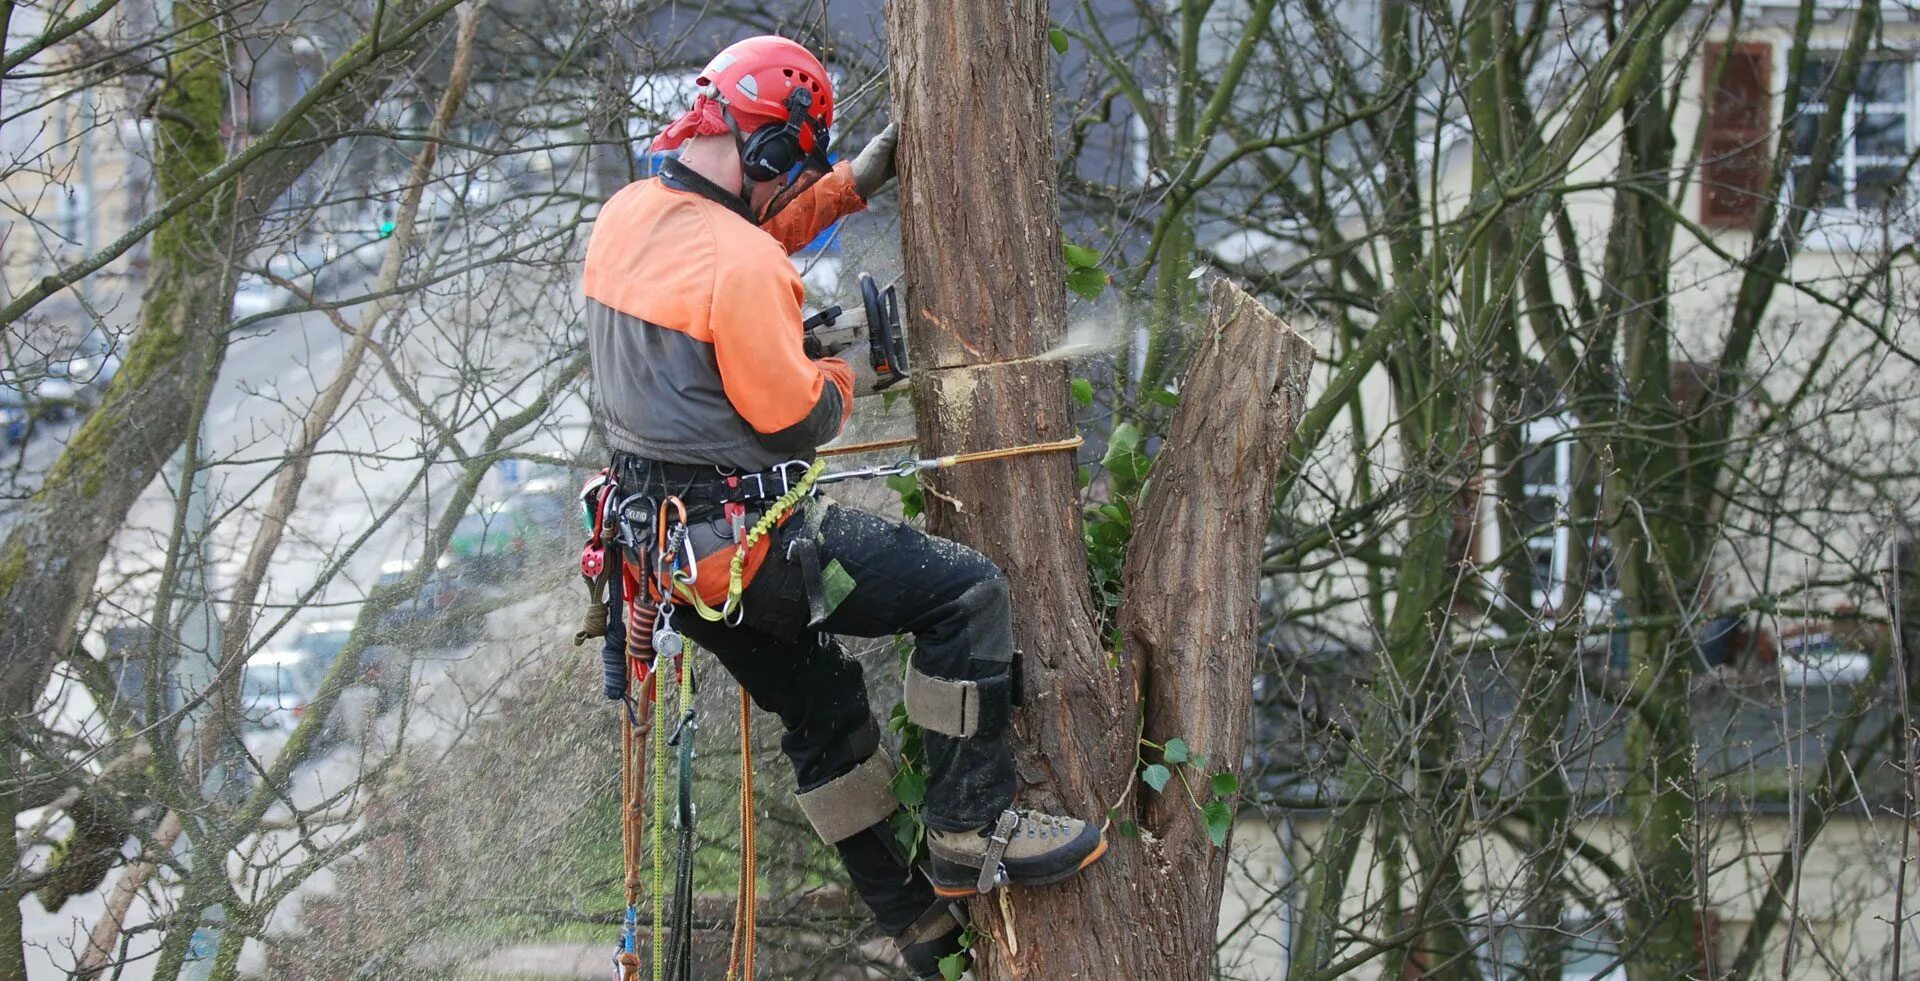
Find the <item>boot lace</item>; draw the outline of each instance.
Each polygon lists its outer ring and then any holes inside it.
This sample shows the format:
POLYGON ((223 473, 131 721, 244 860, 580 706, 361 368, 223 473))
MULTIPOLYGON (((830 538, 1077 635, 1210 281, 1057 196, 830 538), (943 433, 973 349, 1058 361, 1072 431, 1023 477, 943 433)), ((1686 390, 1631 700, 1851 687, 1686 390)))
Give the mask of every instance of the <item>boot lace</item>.
POLYGON ((1073 819, 1033 810, 1020 809, 1021 821, 1020 825, 1021 833, 1028 837, 1037 838, 1052 838, 1058 836, 1071 837, 1075 832, 1073 819))

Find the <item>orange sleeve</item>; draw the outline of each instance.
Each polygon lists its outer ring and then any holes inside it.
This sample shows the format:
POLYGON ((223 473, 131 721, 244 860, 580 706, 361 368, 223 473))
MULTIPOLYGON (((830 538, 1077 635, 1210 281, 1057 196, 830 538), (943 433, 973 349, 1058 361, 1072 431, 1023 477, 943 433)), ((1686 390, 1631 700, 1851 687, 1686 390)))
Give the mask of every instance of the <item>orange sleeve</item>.
POLYGON ((844 363, 812 362, 804 354, 801 305, 805 288, 789 261, 768 251, 762 253, 770 262, 729 262, 715 279, 710 326, 720 378, 728 400, 759 435, 775 437, 786 451, 808 450, 836 436, 851 404, 852 374, 844 363))
POLYGON ((867 203, 854 188, 850 163, 842 161, 761 227, 774 237, 789 255, 803 248, 828 227, 841 218, 866 209, 867 203))
POLYGON ((852 390, 853 386, 853 372, 848 363, 840 357, 828 357, 815 362, 840 391, 843 405, 841 420, 842 426, 853 410, 852 390))

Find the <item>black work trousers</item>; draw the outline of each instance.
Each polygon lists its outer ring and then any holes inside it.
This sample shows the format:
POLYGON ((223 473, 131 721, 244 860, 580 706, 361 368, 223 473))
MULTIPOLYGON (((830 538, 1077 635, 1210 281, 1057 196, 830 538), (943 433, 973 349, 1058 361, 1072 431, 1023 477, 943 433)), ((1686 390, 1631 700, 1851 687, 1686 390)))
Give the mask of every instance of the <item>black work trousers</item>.
MULTIPOLYGON (((706 621, 684 608, 676 610, 673 625, 701 647, 713 653, 761 709, 778 715, 786 730, 781 746, 794 768, 799 791, 806 792, 843 776, 880 750, 881 729, 871 708, 861 668, 830 635, 875 638, 910 632, 914 636, 913 667, 928 675, 965 680, 1007 676, 1013 654, 1006 579, 994 564, 976 551, 881 517, 821 500, 807 506, 826 509, 816 522, 819 565, 838 564, 853 582, 822 621, 809 627, 808 578, 792 547, 809 525, 797 511, 776 533, 765 562, 743 594, 744 616, 738 627, 706 621)), ((931 827, 958 831, 989 824, 1013 801, 1014 775, 1009 748, 1002 733, 959 739, 927 731, 923 740, 929 781, 921 818, 931 827)), ((855 887, 888 934, 900 933, 935 901, 929 883, 902 861, 884 822, 836 844, 855 887)), ((696 531, 721 532, 718 523, 696 522, 696 531)), ((711 546, 696 533, 696 546, 709 553, 711 546)))

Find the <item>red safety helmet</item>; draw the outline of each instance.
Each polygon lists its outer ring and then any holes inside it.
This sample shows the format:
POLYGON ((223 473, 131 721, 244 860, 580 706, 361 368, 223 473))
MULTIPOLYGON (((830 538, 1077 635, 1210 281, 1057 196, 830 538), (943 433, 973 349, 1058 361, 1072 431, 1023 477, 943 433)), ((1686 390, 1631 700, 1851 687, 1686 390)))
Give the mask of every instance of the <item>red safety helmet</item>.
MULTIPOLYGON (((822 63, 802 45, 785 37, 766 35, 740 40, 716 54, 696 80, 696 84, 713 92, 731 110, 744 128, 752 130, 763 124, 789 121, 789 101, 796 89, 808 91, 806 115, 822 130, 831 129, 834 113, 834 98, 831 82, 822 63)), ((804 132, 800 149, 808 153, 815 151, 810 132, 804 132)))
POLYGON ((693 107, 667 127, 652 144, 652 152, 672 151, 693 136, 722 135, 732 129, 745 141, 769 142, 775 134, 790 137, 787 156, 787 167, 808 157, 823 157, 835 109, 831 82, 821 62, 802 45, 783 37, 768 35, 739 40, 715 55, 696 79, 699 91, 693 107), (797 107, 802 118, 792 118, 797 107))
POLYGON ((699 89, 693 107, 667 127, 651 145, 654 153, 674 149, 692 137, 731 133, 738 145, 744 178, 750 183, 740 191, 743 200, 751 197, 751 184, 779 182, 780 190, 754 218, 763 223, 796 198, 830 168, 827 153, 834 108, 832 86, 823 64, 802 45, 783 37, 768 35, 742 39, 716 54, 696 79, 699 89))

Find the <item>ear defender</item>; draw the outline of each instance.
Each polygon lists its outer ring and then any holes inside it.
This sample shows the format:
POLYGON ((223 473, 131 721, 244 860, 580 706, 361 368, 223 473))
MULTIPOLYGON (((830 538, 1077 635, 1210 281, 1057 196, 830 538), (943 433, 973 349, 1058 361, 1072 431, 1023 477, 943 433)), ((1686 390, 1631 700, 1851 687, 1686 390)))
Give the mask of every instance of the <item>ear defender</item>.
POLYGON ((784 122, 761 127, 749 136, 740 156, 746 177, 757 182, 775 181, 790 171, 808 155, 801 142, 803 127, 814 125, 815 152, 824 155, 826 136, 811 119, 812 96, 805 87, 795 87, 786 100, 788 115, 784 122))

